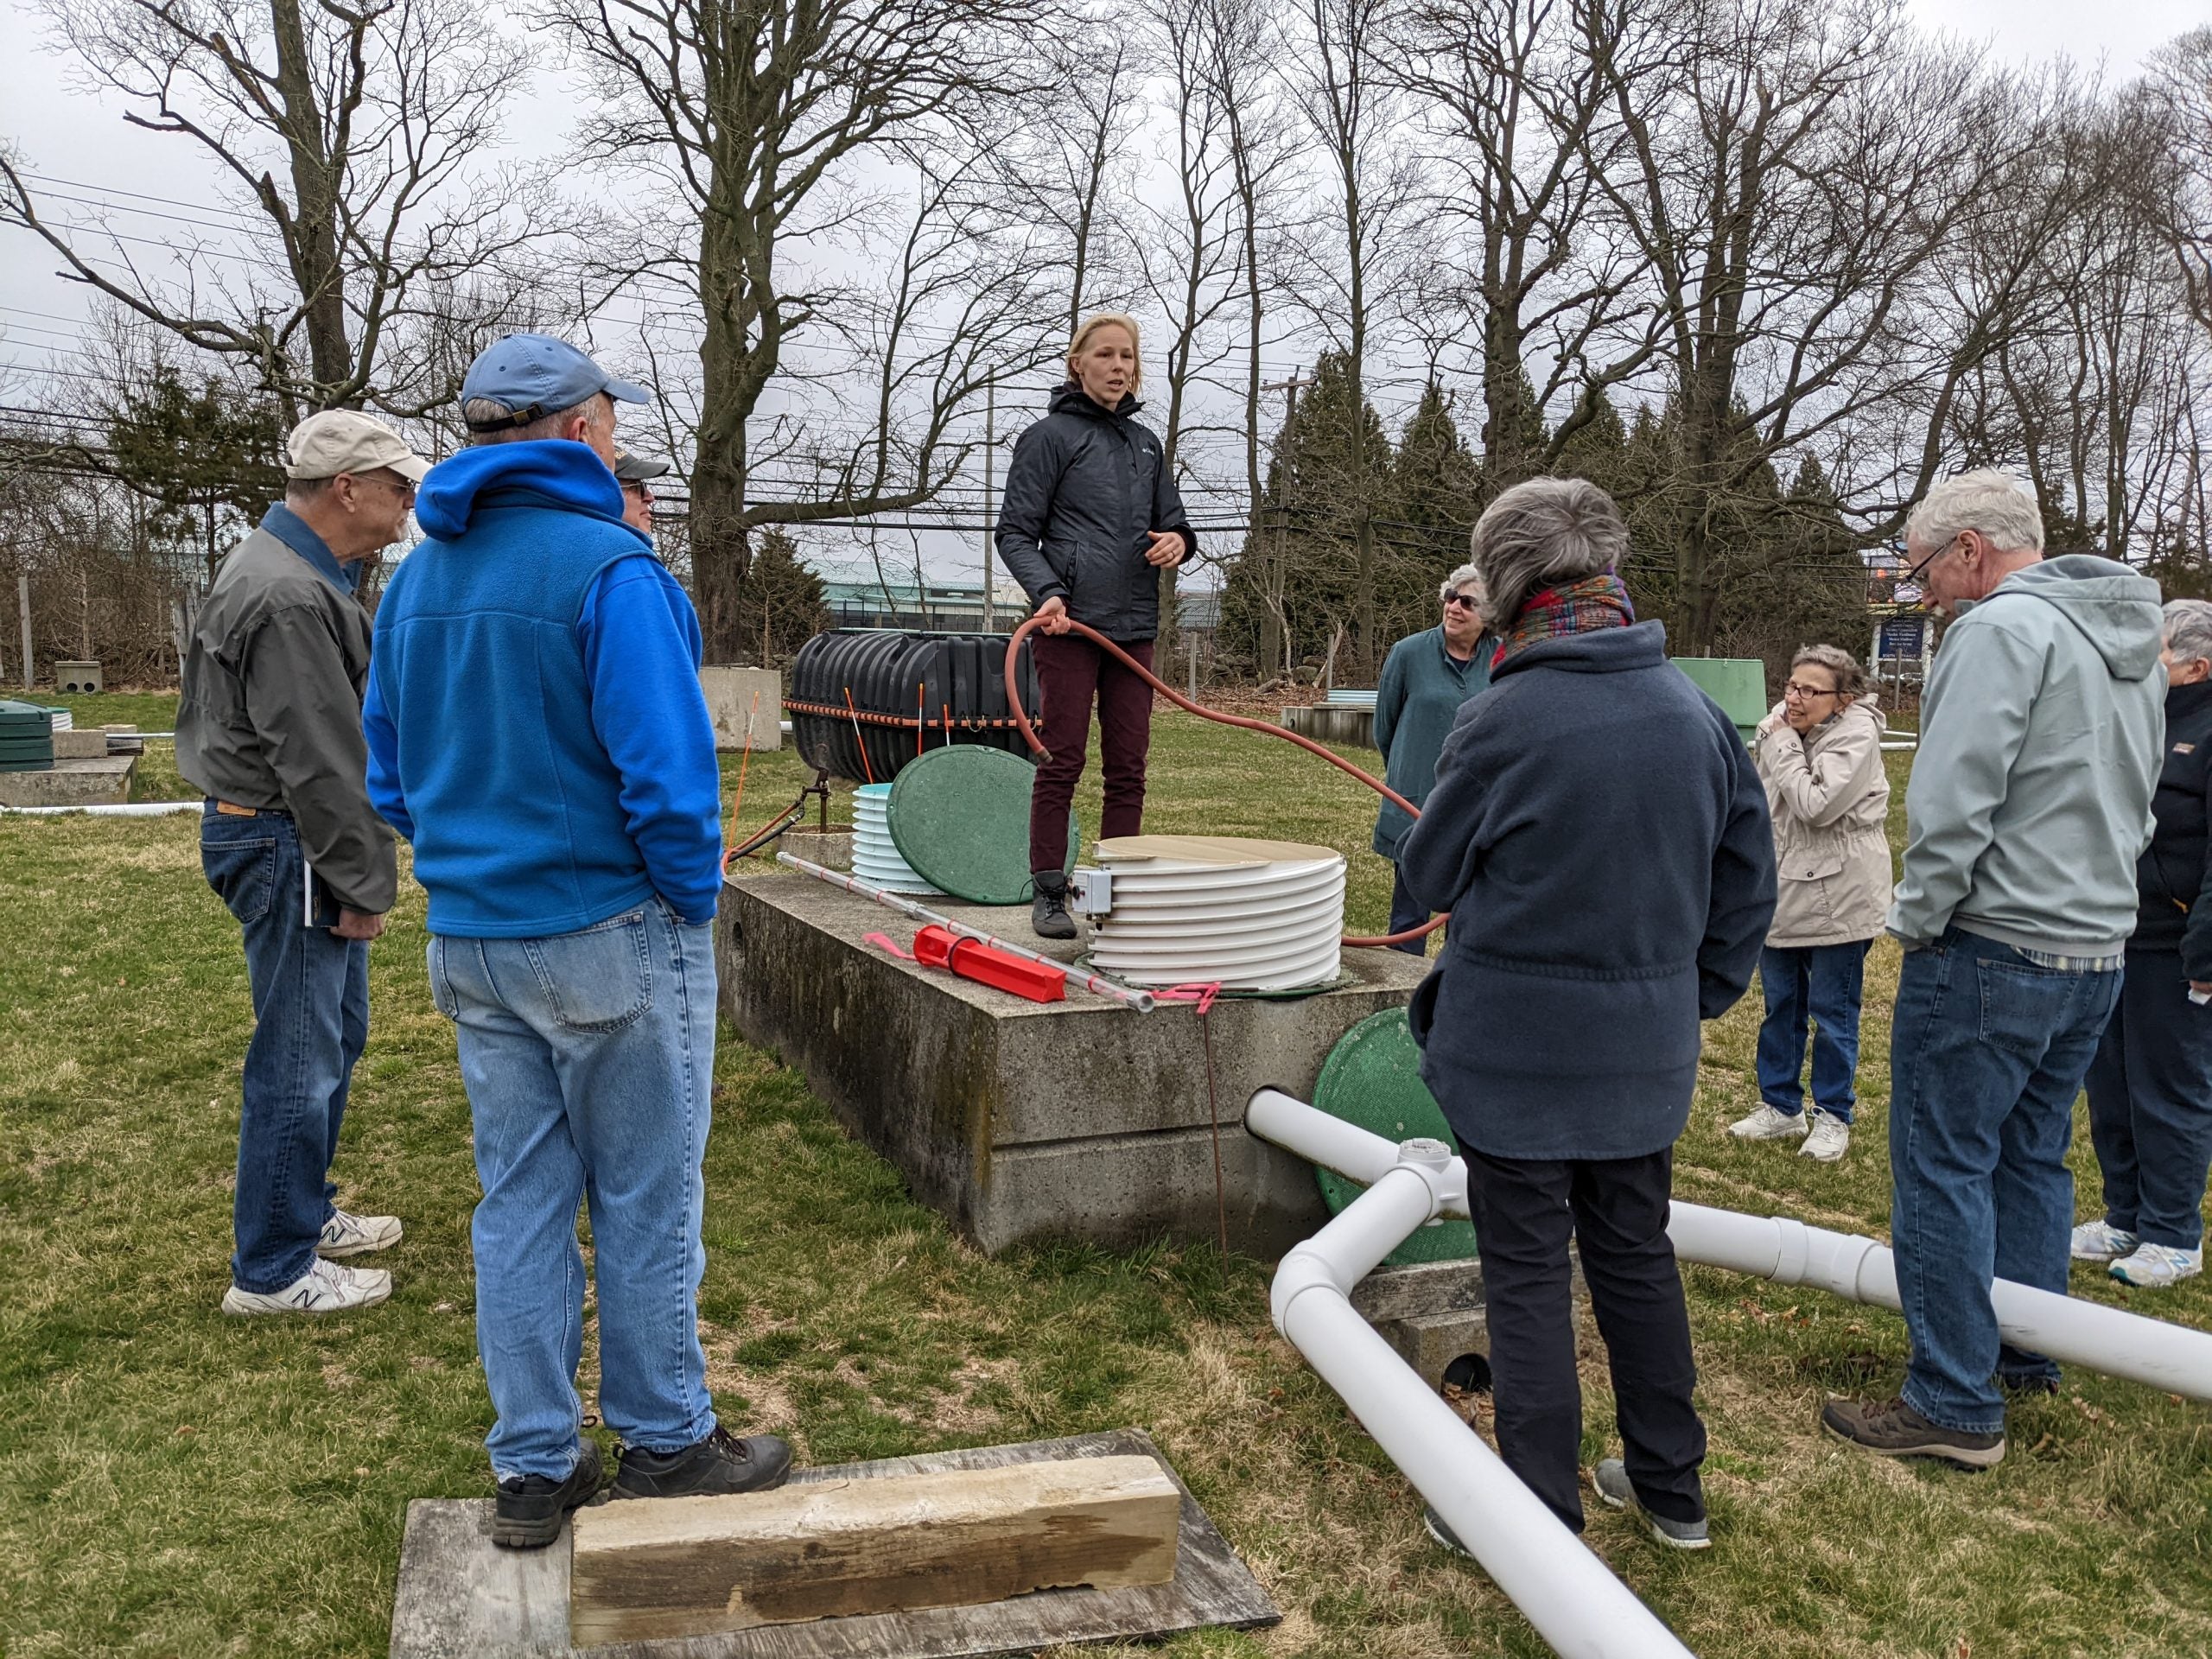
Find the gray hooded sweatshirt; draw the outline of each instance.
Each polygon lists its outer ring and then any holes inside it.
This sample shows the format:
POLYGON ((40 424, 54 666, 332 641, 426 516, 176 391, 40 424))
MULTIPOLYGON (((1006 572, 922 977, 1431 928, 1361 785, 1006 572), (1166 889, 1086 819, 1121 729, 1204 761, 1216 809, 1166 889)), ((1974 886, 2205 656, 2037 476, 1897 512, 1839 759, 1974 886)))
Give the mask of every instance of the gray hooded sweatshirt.
POLYGON ((2164 700, 2160 600, 2158 584, 2108 559, 2075 554, 2049 559, 2016 572, 1961 614, 1943 636, 1923 700, 1921 739, 1906 796, 1910 834, 1888 927, 1910 945, 1934 942, 1949 925, 2016 948, 2074 957, 2117 956, 2133 930, 2138 905, 2134 865, 2152 830, 2150 804, 2162 757, 2164 700))

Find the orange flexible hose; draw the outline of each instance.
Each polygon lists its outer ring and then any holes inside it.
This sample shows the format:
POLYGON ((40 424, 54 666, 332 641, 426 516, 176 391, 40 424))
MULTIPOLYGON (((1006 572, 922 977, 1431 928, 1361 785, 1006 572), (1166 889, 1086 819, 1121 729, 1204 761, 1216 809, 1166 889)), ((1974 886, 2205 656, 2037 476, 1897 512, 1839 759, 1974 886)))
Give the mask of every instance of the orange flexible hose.
MULTIPOLYGON (((1104 649, 1177 707, 1208 720, 1286 740, 1317 755, 1369 786, 1418 820, 1421 810, 1374 776, 1315 741, 1281 726, 1207 709, 1182 696, 1109 639, 1086 625, 1069 618, 1069 628, 1104 649)), ((1014 631, 1007 645, 1004 671, 1007 701, 1012 717, 1033 753, 1044 757, 1050 753, 1028 719, 1020 697, 1017 672, 1019 647, 1030 633, 1042 626, 1045 619, 1033 614, 1014 631)), ((1395 934, 1370 937, 1344 936, 1343 945, 1362 948, 1386 947, 1424 938, 1449 918, 1440 914, 1421 926, 1395 934)))

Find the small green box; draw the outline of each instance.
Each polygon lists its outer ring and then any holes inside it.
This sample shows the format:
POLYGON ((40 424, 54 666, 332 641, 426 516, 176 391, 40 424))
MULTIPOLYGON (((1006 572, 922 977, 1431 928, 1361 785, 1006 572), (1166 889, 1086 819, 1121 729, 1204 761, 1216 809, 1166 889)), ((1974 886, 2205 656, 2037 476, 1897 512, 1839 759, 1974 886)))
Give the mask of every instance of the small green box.
POLYGON ((1671 661, 1722 709, 1749 747, 1758 725, 1770 709, 1765 694, 1764 664, 1758 659, 1703 658, 1675 658, 1671 661))

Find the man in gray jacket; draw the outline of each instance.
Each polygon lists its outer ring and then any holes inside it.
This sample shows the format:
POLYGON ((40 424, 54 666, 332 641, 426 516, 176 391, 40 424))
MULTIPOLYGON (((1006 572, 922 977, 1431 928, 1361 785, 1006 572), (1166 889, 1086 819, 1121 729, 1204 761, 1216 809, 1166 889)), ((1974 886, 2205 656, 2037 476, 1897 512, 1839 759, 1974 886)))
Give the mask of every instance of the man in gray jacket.
POLYGON ((1888 927, 1905 948, 1893 1021, 1890 1119, 1896 1270, 1912 1351, 1901 1396, 1875 1408, 1832 1401, 1822 1414, 1829 1430, 1873 1452, 1989 1467, 2004 1456, 2005 1390, 2055 1391, 2059 1370, 2048 1357, 2002 1344, 1989 1291, 1995 1276, 2065 1294, 2075 1199, 2066 1158, 2075 1101, 2120 991, 2124 946, 2136 919, 2135 863, 2152 830, 2150 804, 2164 743, 2158 588, 2119 563, 2085 555, 2043 559, 2041 514, 2034 497, 2002 474, 1978 471, 1939 484, 1908 522, 1908 552, 1935 607, 1952 617, 1923 700, 1921 741, 1908 791, 1909 841, 1888 927))
POLYGON ((302 421, 286 444, 287 495, 225 559, 200 611, 185 665, 176 734, 179 772, 207 797, 202 826, 203 871, 241 927, 257 1024, 245 1058, 234 1210, 235 1250, 224 1313, 326 1312, 376 1304, 391 1294, 389 1272, 350 1268, 336 1259, 386 1249, 402 1234, 397 1217, 355 1216, 337 1208, 328 1179, 354 1066, 368 1034, 367 950, 396 895, 395 841, 367 798, 361 703, 370 658, 371 620, 353 594, 364 560, 399 537, 427 466, 392 429, 359 413, 334 410, 302 421))

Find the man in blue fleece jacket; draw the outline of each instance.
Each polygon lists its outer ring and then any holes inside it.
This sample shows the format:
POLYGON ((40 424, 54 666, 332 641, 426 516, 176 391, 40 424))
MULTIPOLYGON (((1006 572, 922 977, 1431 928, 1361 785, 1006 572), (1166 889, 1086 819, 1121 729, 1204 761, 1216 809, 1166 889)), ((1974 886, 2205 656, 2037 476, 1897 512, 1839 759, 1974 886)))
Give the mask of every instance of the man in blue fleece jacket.
POLYGON ((507 1547, 543 1547, 601 1484, 601 1453, 582 1434, 578 1393, 584 1274, 575 1222, 579 1198, 588 1201, 595 1247, 603 1416, 624 1443, 615 1497, 729 1493, 780 1484, 791 1454, 774 1436, 734 1437, 718 1426, 707 1389, 695 1311, 716 1011, 711 931, 721 876, 719 777, 709 719, 697 679, 702 639, 691 603, 625 518, 614 462, 614 402, 646 398, 563 341, 524 334, 495 343, 471 365, 461 397, 474 443, 423 480, 415 512, 428 537, 398 565, 379 607, 365 709, 370 794, 379 813, 415 847, 414 874, 428 891, 432 995, 456 1027, 483 1196, 473 1218, 480 1350, 498 1420, 487 1442, 498 1489, 493 1539, 507 1547))

